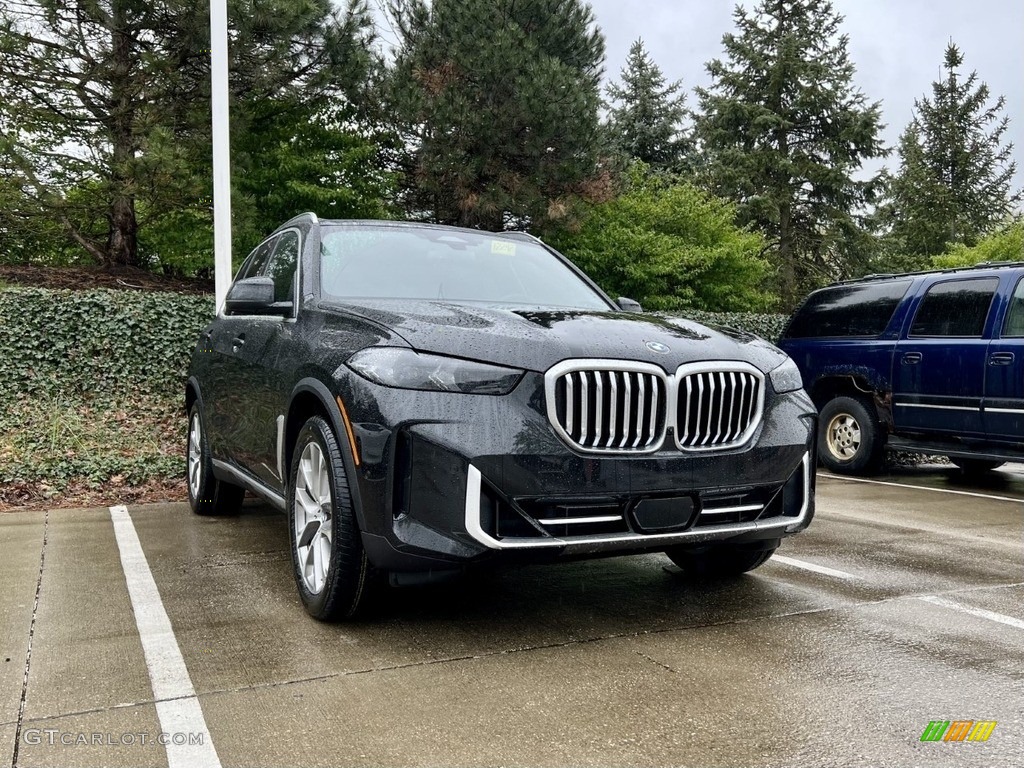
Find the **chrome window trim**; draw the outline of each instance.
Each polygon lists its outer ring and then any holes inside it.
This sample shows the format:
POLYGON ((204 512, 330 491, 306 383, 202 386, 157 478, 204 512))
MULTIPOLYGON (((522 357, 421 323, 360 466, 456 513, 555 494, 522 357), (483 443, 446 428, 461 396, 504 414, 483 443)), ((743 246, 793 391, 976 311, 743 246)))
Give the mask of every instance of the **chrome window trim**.
MULTIPOLYGON (((294 280, 292 301, 293 305, 291 314, 287 316, 265 315, 248 315, 244 314, 230 315, 226 314, 226 304, 216 313, 219 319, 230 317, 263 317, 277 321, 293 322, 297 319, 301 294, 302 262, 303 249, 305 245, 305 239, 299 227, 292 226, 275 232, 265 238, 247 255, 231 283, 228 292, 238 280, 238 276, 245 264, 259 248, 268 242, 277 239, 289 232, 294 232, 298 238, 298 253, 294 280)), ((277 243, 275 243, 268 262, 272 259, 277 248, 277 243)))
MULTIPOLYGON (((957 406, 921 403, 910 403, 896 402, 893 406, 908 408, 926 408, 944 410, 962 411, 973 412, 977 412, 982 410, 982 406, 957 406)), ((996 409, 987 409, 991 411, 996 409)))
POLYGON ((803 501, 800 511, 796 517, 777 516, 763 520, 744 523, 707 526, 676 533, 654 534, 641 534, 637 533, 555 537, 540 539, 514 537, 495 539, 483 530, 480 519, 480 502, 482 487, 482 476, 478 468, 470 464, 467 471, 465 510, 465 525, 467 533, 477 542, 489 549, 498 550, 549 548, 558 547, 571 551, 576 547, 587 547, 597 544, 606 544, 640 542, 655 542, 659 545, 670 545, 677 542, 723 539, 742 533, 753 531, 776 531, 793 532, 805 523, 810 507, 813 466, 809 452, 804 454, 800 464, 803 471, 803 501))

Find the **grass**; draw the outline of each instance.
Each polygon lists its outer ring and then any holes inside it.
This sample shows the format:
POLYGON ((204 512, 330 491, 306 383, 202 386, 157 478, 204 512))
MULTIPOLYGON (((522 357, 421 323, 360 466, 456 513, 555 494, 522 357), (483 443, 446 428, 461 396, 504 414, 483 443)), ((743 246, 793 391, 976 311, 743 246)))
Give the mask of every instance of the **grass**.
POLYGON ((145 397, 134 393, 120 393, 89 399, 77 397, 22 398, 11 404, 0 416, 0 503, 9 506, 55 502, 70 494, 152 486, 163 487, 176 486, 184 474, 184 446, 186 422, 178 399, 145 397))

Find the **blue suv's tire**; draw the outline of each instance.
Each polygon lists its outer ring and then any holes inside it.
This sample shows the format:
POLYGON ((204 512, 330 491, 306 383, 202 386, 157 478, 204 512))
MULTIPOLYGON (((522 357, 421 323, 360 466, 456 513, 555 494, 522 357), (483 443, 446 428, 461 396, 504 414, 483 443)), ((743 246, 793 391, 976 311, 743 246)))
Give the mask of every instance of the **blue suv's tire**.
POLYGON ((866 397, 844 396, 833 397, 821 410, 819 418, 818 455, 820 464, 831 471, 841 474, 861 475, 875 473, 881 467, 885 443, 885 434, 877 417, 873 404, 866 397))

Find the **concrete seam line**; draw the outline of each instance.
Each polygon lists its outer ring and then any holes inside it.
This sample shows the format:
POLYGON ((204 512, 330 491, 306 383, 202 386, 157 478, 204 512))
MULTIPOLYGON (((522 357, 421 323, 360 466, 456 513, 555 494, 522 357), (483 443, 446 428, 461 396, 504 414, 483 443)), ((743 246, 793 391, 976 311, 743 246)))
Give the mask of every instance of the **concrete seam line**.
POLYGON ((922 596, 917 599, 933 604, 966 613, 981 618, 1013 627, 1019 629, 1024 629, 1024 621, 1013 617, 979 608, 975 608, 963 605, 954 601, 935 596, 922 596))
POLYGON ((128 590, 155 699, 155 705, 162 732, 170 736, 165 746, 169 768, 220 768, 221 764, 212 740, 189 674, 136 531, 126 507, 122 505, 109 508, 128 590), (184 734, 183 743, 175 743, 177 734, 184 734))
POLYGON ((29 629, 29 634, 26 649, 26 655, 21 694, 19 702, 11 763, 12 768, 18 768, 21 735, 25 718, 25 714, 30 676, 33 643, 44 571, 45 559, 48 536, 49 509, 45 511, 44 518, 43 534, 41 548, 39 569, 29 629))
POLYGON ((861 577, 842 571, 808 562, 779 555, 775 555, 767 562, 773 562, 841 579, 848 580, 860 580, 861 577))
POLYGON ((837 480, 845 482, 854 482, 883 485, 899 488, 920 490, 996 500, 1012 502, 1024 505, 1024 499, 972 492, 935 488, 891 482, 841 476, 827 473, 818 473, 818 477, 833 480, 837 480))

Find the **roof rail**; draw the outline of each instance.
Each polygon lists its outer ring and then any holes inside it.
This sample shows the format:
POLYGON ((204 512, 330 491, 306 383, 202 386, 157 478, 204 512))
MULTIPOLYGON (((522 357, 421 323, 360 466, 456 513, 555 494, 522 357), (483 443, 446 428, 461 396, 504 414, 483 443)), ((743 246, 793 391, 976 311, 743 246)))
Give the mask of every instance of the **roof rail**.
POLYGON ((1024 261, 986 261, 971 266, 913 271, 897 273, 876 273, 857 278, 834 282, 830 285, 845 285, 880 280, 936 274, 947 274, 997 268, 1024 267, 1024 261))

